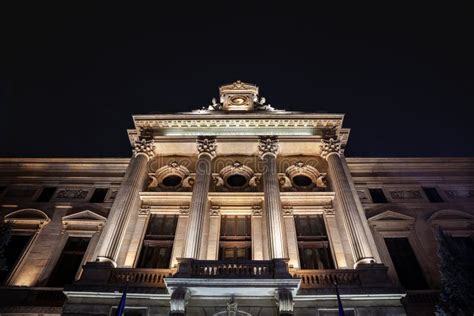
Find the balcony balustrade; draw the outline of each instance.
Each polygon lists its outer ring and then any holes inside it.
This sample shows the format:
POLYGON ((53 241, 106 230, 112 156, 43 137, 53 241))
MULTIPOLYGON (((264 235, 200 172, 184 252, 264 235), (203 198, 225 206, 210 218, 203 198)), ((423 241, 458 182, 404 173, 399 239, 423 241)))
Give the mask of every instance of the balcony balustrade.
POLYGON ((146 269, 140 268, 136 269, 132 268, 116 268, 111 270, 110 278, 109 279, 108 284, 123 284, 127 283, 131 286, 152 287, 165 288, 164 278, 171 277, 176 270, 174 269, 146 269))
POLYGON ((313 288, 322 288, 333 287, 335 283, 342 287, 348 286, 352 287, 362 285, 359 276, 359 272, 356 270, 340 270, 291 270, 290 273, 294 278, 300 278, 301 280, 300 288, 304 289, 313 288))

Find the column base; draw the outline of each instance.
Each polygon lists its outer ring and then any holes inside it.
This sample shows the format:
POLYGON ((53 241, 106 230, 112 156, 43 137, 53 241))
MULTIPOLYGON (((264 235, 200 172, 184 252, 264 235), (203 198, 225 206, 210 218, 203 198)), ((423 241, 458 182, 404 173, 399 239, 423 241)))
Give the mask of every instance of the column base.
POLYGON ((357 261, 354 265, 354 269, 355 269, 361 264, 374 264, 376 263, 374 258, 370 257, 371 258, 362 258, 357 261))
POLYGON ((111 266, 115 268, 116 266, 117 268, 117 266, 116 262, 112 259, 105 257, 97 257, 96 261, 100 263, 107 263, 111 265, 111 266))

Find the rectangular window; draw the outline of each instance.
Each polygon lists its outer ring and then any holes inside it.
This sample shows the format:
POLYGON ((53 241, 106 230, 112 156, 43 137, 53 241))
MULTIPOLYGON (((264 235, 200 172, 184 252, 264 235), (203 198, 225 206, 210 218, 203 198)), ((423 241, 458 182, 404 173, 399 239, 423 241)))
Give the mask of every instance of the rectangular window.
POLYGON ((371 196, 373 203, 387 203, 387 200, 384 193, 382 189, 369 189, 369 192, 371 196))
POLYGON ((408 290, 418 290, 427 289, 428 287, 422 271, 411 246, 407 238, 385 238, 385 242, 399 279, 402 286, 408 290))
POLYGON ((54 287, 62 287, 68 284, 72 284, 78 271, 90 241, 90 237, 69 237, 58 261, 55 266, 47 283, 47 286, 54 287))
POLYGON ((219 260, 251 260, 252 256, 251 249, 251 216, 221 216, 220 248, 219 255, 219 260))
POLYGON ((39 202, 49 202, 54 194, 56 190, 56 187, 47 187, 45 188, 44 188, 39 196, 36 201, 39 202))
POLYGON ((96 188, 90 200, 90 203, 103 203, 105 199, 108 189, 104 188, 96 188))
POLYGON ((427 197, 429 201, 433 203, 437 203, 444 202, 442 198, 439 194, 436 188, 432 187, 424 187, 422 188, 427 197))
POLYGON ((334 263, 332 257, 325 225, 323 215, 294 215, 297 237, 298 247, 301 266, 302 269, 334 269, 334 263))
POLYGON ((5 265, 7 269, 0 271, 0 284, 3 284, 6 280, 8 276, 18 263, 19 259, 26 248, 31 238, 31 235, 11 235, 8 244, 5 246, 4 251, 5 265))
POLYGON ((142 248, 137 264, 137 268, 169 268, 171 257, 178 216, 176 215, 151 215, 147 229, 146 235, 145 235, 142 248))

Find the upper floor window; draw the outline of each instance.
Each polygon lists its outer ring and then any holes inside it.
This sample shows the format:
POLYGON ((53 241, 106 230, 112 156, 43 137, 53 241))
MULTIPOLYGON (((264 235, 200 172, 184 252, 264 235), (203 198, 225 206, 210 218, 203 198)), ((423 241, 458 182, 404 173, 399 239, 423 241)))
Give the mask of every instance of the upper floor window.
POLYGON ((69 237, 64 247, 60 257, 55 266, 47 283, 48 286, 57 287, 62 287, 67 284, 71 284, 75 279, 76 275, 78 271, 81 266, 82 261, 90 241, 90 237, 69 237))
POLYGON ((403 287, 408 290, 419 290, 428 288, 425 278, 415 254, 407 238, 385 238, 385 242, 392 261, 400 282, 403 287))
POLYGON ((373 203, 387 203, 387 200, 385 195, 382 189, 369 189, 369 192, 371 196, 373 203))
POLYGON ((232 216, 222 216, 221 219, 220 248, 219 256, 220 260, 251 260, 251 216, 232 216))
POLYGON ((4 262, 5 266, 3 270, 0 270, 0 284, 3 284, 6 280, 8 276, 18 263, 18 262, 27 246, 31 238, 31 235, 20 235, 14 234, 10 236, 9 241, 6 245, 4 249, 4 256, 5 260, 4 262))
POLYGON ((334 265, 329 244, 329 242, 323 216, 321 215, 296 215, 295 219, 298 247, 300 257, 301 269, 333 269, 334 265))
POLYGON ((137 265, 138 268, 169 268, 178 217, 177 215, 151 215, 146 233, 144 239, 142 248, 137 265))
POLYGON ((436 188, 432 187, 423 187, 423 190, 427 197, 429 201, 433 203, 437 203, 444 202, 442 198, 439 194, 436 188))

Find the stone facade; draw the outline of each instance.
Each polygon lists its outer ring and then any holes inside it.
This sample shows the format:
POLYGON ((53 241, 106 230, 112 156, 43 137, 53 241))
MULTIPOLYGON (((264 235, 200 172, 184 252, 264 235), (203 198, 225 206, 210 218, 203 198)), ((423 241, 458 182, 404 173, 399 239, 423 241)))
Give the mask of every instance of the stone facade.
POLYGON ((190 113, 133 116, 135 128, 128 131, 133 155, 130 159, 0 159, 0 208, 3 221, 11 227, 13 236, 28 236, 28 241, 9 270, 0 289, 0 315, 112 315, 127 283, 127 314, 136 315, 337 315, 335 281, 338 285, 346 315, 432 315, 440 282, 437 264, 435 232, 439 228, 456 237, 472 237, 474 230, 474 158, 345 158, 344 151, 350 130, 342 127, 343 115, 278 111, 258 96, 258 87, 238 82, 222 87, 219 102, 190 113), (391 243, 411 248, 426 283, 421 289, 407 288, 391 243), (54 280, 66 253, 81 256, 70 281, 58 287, 54 280), (87 240, 87 248, 68 251, 71 240, 87 240), (237 233, 227 235, 234 219, 237 233), (303 233, 308 226, 319 233, 303 233))

